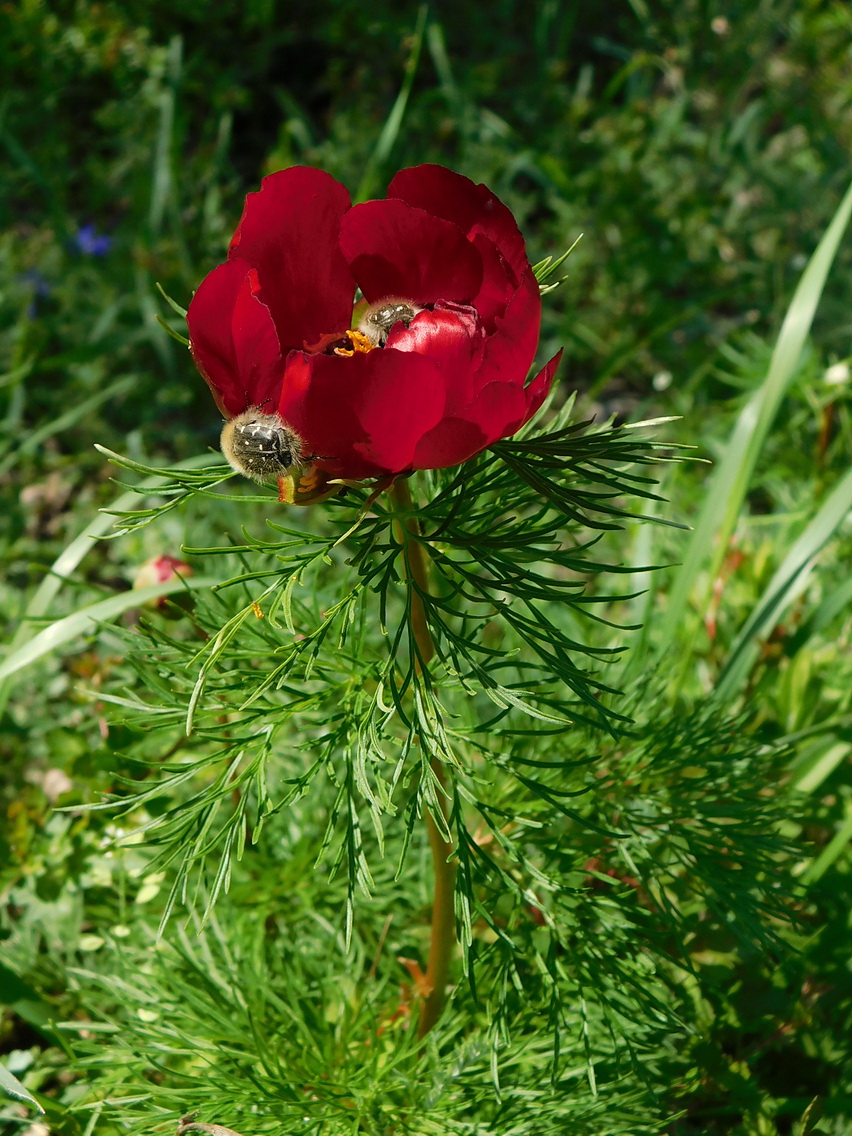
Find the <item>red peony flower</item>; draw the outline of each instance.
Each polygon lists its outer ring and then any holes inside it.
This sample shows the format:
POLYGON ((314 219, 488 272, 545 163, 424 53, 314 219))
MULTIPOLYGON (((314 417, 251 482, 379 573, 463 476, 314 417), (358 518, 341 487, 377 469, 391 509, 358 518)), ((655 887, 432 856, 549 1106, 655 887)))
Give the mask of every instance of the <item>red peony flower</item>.
POLYGON ((542 406, 560 358, 557 354, 528 385, 524 384, 538 344, 541 298, 521 235, 509 210, 486 188, 440 166, 426 165, 401 171, 390 184, 387 198, 352 206, 347 190, 324 171, 298 166, 265 177, 259 192, 249 194, 226 261, 205 277, 188 310, 191 352, 222 413, 230 420, 250 408, 277 415, 304 440, 304 451, 327 476, 356 480, 460 464, 497 440, 513 435, 542 406), (356 286, 365 299, 353 309, 356 286))

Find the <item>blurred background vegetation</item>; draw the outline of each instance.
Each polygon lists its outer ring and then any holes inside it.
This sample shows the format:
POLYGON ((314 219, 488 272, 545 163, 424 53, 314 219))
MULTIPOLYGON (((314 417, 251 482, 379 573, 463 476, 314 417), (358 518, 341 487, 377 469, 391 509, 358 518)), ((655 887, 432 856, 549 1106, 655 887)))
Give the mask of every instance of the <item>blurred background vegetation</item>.
MULTIPOLYGON (((489 185, 515 211, 534 262, 584 236, 568 262, 568 280, 546 301, 541 360, 565 345, 560 389, 579 392, 584 416, 683 414, 670 436, 718 456, 746 399, 760 385, 792 290, 848 185, 852 142, 852 8, 843 0, 616 0, 609 2, 494 0, 482 15, 461 4, 329 3, 319 0, 59 2, 0 4, 0 506, 4 567, 0 601, 10 636, 50 563, 116 493, 95 442, 136 458, 164 462, 193 456, 216 444, 220 419, 186 352, 156 319, 170 314, 155 284, 185 306, 202 276, 221 260, 246 194, 266 172, 300 163, 322 166, 363 197, 379 196, 398 167, 438 161, 489 185)), ((725 976, 697 1012, 693 1079, 667 1103, 673 1133, 838 1133, 851 1123, 852 978, 849 971, 850 841, 848 612, 819 603, 848 589, 849 531, 832 548, 812 610, 823 613, 815 626, 801 610, 765 644, 747 693, 756 739, 812 738, 829 718, 835 725, 826 745, 795 758, 804 801, 786 825, 816 886, 782 960, 730 955, 710 960, 725 976)), ((53 800, 71 791, 84 799, 109 786, 126 736, 76 689, 97 687, 109 663, 93 649, 31 670, 4 705, 0 884, 7 937, 18 916, 15 897, 23 886, 64 923, 61 944, 32 935, 45 989, 72 952, 88 950, 105 879, 99 858, 105 818, 73 822, 50 813, 53 800)), ((718 576, 704 581, 715 597, 712 617, 684 627, 694 665, 670 701, 699 697, 806 517, 848 466, 852 430, 848 376, 852 249, 839 252, 810 337, 750 485, 745 516, 718 576)), ((147 556, 178 552, 186 531, 175 522, 99 547, 56 600, 51 616, 126 586, 147 556)), ((0 966, 0 998, 13 1006, 0 1023, 0 1052, 16 1054, 18 1075, 45 1041, 40 995, 0 966)), ((707 468, 695 465, 667 475, 668 515, 693 522, 703 500, 707 468)), ((622 561, 673 563, 683 556, 683 542, 663 532, 650 548, 635 537, 622 561)), ((216 540, 196 516, 195 545, 216 540)), ((56 988, 54 1010, 77 1013, 56 988)))

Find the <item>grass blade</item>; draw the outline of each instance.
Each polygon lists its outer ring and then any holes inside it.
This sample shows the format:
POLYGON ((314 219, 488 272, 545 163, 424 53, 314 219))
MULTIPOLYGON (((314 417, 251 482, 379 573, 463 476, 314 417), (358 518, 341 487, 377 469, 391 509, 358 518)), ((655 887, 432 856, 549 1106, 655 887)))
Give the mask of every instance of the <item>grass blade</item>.
POLYGON ((794 543, 773 577, 762 597, 736 638, 715 687, 715 696, 723 701, 734 696, 740 691, 758 653, 758 639, 769 634, 776 625, 783 612, 801 593, 817 557, 842 523, 852 507, 852 468, 831 493, 805 530, 794 543))
POLYGON ((370 157, 354 198, 356 202, 364 201, 374 192, 379 171, 389 155, 398 136, 416 75, 422 47, 428 7, 423 4, 419 10, 408 60, 401 88, 385 123, 373 152, 370 157))
POLYGON ((82 421, 103 403, 113 399, 117 399, 136 386, 138 379, 134 376, 126 376, 117 380, 97 393, 78 403, 60 415, 49 419, 41 426, 26 435, 19 445, 8 454, 0 463, 0 476, 4 475, 18 464, 22 455, 36 453, 47 439, 61 433, 82 421))
POLYGON ((219 583, 218 579, 210 577, 194 577, 174 580, 141 588, 130 589, 80 609, 76 612, 55 622, 40 632, 8 657, 0 665, 0 680, 6 679, 67 643, 79 637, 90 633, 98 625, 109 621, 131 608, 144 606, 148 602, 179 591, 194 590, 211 587, 219 583))
POLYGON ((817 858, 811 863, 803 873, 801 879, 806 886, 815 883, 835 862, 843 853, 852 840, 852 805, 847 805, 846 815, 843 823, 839 829, 817 858))
MULTIPOLYGON (((24 612, 17 630, 10 643, 12 653, 26 641, 30 623, 46 616, 55 597, 85 557, 96 545, 98 539, 114 528, 115 520, 114 513, 128 509, 140 499, 138 491, 132 490, 123 494, 114 502, 110 511, 100 511, 58 556, 30 600, 24 612)), ((209 459, 209 455, 200 455, 177 464, 174 469, 202 467, 209 459)), ((9 679, 0 679, 0 717, 4 712, 9 692, 9 679)), ((154 477, 141 483, 139 488, 153 488, 166 482, 166 478, 154 477)))
POLYGON ((19 1101, 24 1102, 36 1108, 39 1112, 44 1113, 44 1109, 21 1083, 4 1065, 0 1062, 0 1088, 9 1096, 19 1101))
POLYGON ((688 547, 684 561, 675 578, 662 624, 658 648, 661 655, 666 653, 681 630, 699 573, 707 572, 707 589, 697 604, 700 615, 705 611, 711 588, 739 517, 756 462, 785 392, 794 374, 832 263, 852 212, 852 189, 850 185, 827 230, 810 260, 796 289, 778 338, 766 378, 741 412, 724 455, 709 480, 703 508, 688 547))

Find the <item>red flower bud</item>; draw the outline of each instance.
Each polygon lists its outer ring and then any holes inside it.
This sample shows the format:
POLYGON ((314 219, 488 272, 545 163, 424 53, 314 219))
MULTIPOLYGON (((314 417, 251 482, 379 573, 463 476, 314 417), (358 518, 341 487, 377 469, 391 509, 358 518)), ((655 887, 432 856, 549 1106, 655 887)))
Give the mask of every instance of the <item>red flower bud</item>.
MULTIPOLYGON (((164 554, 150 558, 138 568, 133 581, 133 588, 137 589, 168 582, 173 579, 184 578, 193 575, 193 568, 185 562, 168 554, 164 554)), ((152 602, 152 606, 163 609, 169 604, 179 603, 185 597, 179 596, 174 596, 170 599, 162 596, 152 602)))
POLYGON ((539 289, 512 213, 486 188, 440 166, 425 165, 400 172, 391 182, 387 199, 352 206, 346 189, 323 171, 297 166, 264 178, 260 191, 249 195, 226 261, 205 278, 190 304, 188 319, 192 356, 228 420, 252 408, 278 417, 301 439, 303 456, 330 477, 358 480, 459 464, 499 439, 512 435, 541 407, 559 362, 558 354, 525 386, 538 342, 541 306, 539 289), (351 330, 356 285, 365 299, 356 312, 357 330, 351 330))

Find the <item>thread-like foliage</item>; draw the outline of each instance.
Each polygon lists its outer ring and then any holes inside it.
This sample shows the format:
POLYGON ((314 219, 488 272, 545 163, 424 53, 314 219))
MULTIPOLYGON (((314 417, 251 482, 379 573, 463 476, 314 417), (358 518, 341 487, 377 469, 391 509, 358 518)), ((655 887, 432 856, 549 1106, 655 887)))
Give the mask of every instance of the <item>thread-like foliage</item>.
MULTIPOLYGON (((613 559, 619 528, 642 516, 642 500, 657 500, 653 465, 672 451, 630 429, 571 422, 569 404, 546 435, 500 443, 459 470, 421 474, 405 493, 380 496, 352 488, 313 512, 278 516, 275 498, 261 491, 247 499, 259 515, 274 510, 261 537, 248 528, 222 546, 184 549, 189 560, 218 565, 221 583, 174 611, 178 621, 148 614, 125 636, 129 689, 98 692, 136 741, 111 793, 88 807, 127 817, 149 846, 148 871, 163 874, 158 962, 148 975, 167 1009, 106 1049, 82 1045, 115 1095, 129 1090, 108 1069, 156 1069, 164 1087, 145 1100, 173 1118, 196 1108, 207 1077, 194 1071, 193 1051, 216 1058, 220 1087, 204 1118, 263 1133, 278 1115, 321 1132, 469 1132, 472 1114, 505 1131, 648 1132, 676 1103, 647 1095, 666 1064, 677 1077, 677 1038, 687 1037, 680 986, 693 971, 692 943, 708 911, 721 921, 733 910, 739 939, 772 949, 772 924, 785 917, 790 896, 773 885, 773 870, 789 854, 761 795, 780 755, 742 738, 718 710, 685 720, 647 717, 660 697, 620 696, 609 675, 632 630, 609 617, 615 602, 633 598, 604 584, 637 568, 613 559), (426 1078, 412 1028, 428 901, 423 822, 427 813, 453 852, 460 967, 450 1005, 428 1041, 433 1073, 426 1078), (279 870, 277 884, 264 883, 263 942, 225 928, 242 919, 251 878, 279 870), (186 908, 211 947, 193 945, 179 925, 186 908), (400 959, 416 979, 400 993, 400 959), (252 1105, 242 1089, 251 1067, 252 1105)), ((175 508, 227 497, 220 467, 176 473, 123 463, 158 483, 160 503, 121 513, 117 526, 130 531, 175 508)), ((114 991, 120 1005, 134 1005, 133 983, 114 991)), ((126 1123, 135 1128, 136 1103, 127 1106, 126 1123)))

